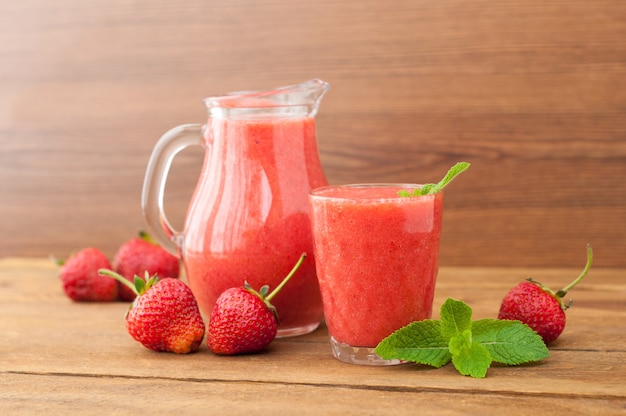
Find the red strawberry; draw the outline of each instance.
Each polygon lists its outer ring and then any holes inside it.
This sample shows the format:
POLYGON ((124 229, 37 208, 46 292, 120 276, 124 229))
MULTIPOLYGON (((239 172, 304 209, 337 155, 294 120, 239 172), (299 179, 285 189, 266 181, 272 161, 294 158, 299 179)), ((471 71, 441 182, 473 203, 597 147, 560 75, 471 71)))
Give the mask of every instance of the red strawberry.
POLYGON ((111 267, 108 258, 100 250, 90 247, 83 249, 64 262, 57 262, 62 265, 60 272, 60 277, 65 294, 72 300, 80 302, 101 302, 116 301, 118 294, 118 286, 116 281, 112 279, 104 279, 98 275, 98 270, 102 268, 107 268, 111 267))
MULTIPOLYGON (((157 275, 161 277, 179 278, 180 266, 178 259, 160 246, 153 242, 147 234, 141 232, 139 237, 130 240, 126 242, 119 248, 114 257, 113 266, 115 271, 125 277, 130 282, 134 281, 135 276, 142 278, 147 274, 150 276, 157 275)), ((119 298, 124 301, 132 301, 137 295, 125 285, 121 284, 119 290, 119 298)))
POLYGON ((555 292, 532 279, 522 282, 507 293, 502 302, 499 310, 498 319, 517 320, 526 324, 538 333, 547 344, 557 339, 565 328, 566 320, 565 310, 571 306, 572 300, 567 304, 563 303, 562 297, 585 277, 592 264, 592 251, 591 246, 587 245, 587 263, 582 273, 571 283, 564 288, 555 292))
POLYGON ((307 255, 303 253, 295 266, 275 290, 267 296, 268 286, 263 286, 258 293, 245 282, 244 287, 237 287, 228 289, 219 296, 210 316, 207 344, 212 352, 219 355, 231 355, 249 353, 260 351, 267 347, 275 338, 278 325, 278 315, 276 310, 270 302, 295 273, 307 255))
POLYGON ((198 350, 205 333, 205 326, 197 303, 189 287, 181 280, 170 278, 159 279, 156 275, 150 277, 146 275, 144 280, 136 276, 134 281, 135 287, 124 277, 110 270, 102 269, 100 273, 114 278, 134 292, 136 296, 126 316, 126 328, 132 338, 139 342, 147 348, 156 351, 164 351, 184 354, 198 350))

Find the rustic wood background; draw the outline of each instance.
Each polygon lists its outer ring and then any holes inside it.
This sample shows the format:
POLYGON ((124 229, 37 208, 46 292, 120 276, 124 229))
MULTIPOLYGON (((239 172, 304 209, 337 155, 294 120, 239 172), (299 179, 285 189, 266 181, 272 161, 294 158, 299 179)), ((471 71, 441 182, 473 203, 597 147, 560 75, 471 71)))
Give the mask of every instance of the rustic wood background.
MULTIPOLYGON (((89 244, 111 253, 143 226, 139 201, 144 171, 153 145, 161 134, 177 124, 204 121, 203 97, 234 90, 271 88, 319 77, 332 84, 317 118, 321 159, 331 183, 374 181, 436 181, 455 161, 466 160, 474 165, 447 191, 441 265, 584 266, 586 243, 594 245, 597 267, 626 267, 626 3, 622 0, 392 0, 388 1, 134 0, 2 0, 0 18, 0 256, 62 256, 89 244)), ((167 206, 171 222, 180 227, 202 161, 201 149, 185 151, 175 162, 167 190, 167 206)))

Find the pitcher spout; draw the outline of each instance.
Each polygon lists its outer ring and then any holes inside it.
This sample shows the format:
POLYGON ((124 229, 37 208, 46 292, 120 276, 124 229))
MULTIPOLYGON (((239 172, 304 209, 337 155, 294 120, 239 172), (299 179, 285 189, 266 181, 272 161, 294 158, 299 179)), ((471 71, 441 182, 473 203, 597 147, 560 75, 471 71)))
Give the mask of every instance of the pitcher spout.
POLYGON ((204 101, 210 116, 215 117, 235 116, 244 117, 255 117, 272 115, 279 116, 305 116, 314 117, 317 113, 321 100, 330 87, 328 83, 320 79, 312 79, 302 83, 273 89, 265 91, 242 91, 232 92, 222 96, 207 97, 204 101))
POLYGON ((320 79, 312 79, 296 85, 278 88, 274 91, 268 92, 268 96, 273 96, 278 105, 305 105, 311 107, 311 116, 314 116, 317 112, 321 100, 330 87, 328 83, 320 79))

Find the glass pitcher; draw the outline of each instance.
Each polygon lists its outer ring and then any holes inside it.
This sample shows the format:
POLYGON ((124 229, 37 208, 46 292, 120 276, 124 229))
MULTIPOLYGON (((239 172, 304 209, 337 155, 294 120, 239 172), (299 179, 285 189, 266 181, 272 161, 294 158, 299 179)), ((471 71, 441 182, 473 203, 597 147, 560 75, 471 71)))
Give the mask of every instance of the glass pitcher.
POLYGON ((205 316, 209 316, 217 298, 227 287, 242 286, 246 280, 256 290, 267 284, 271 290, 278 285, 296 263, 303 252, 308 254, 297 273, 272 301, 279 315, 279 337, 309 333, 317 328, 322 318, 322 302, 316 277, 308 200, 309 190, 328 184, 319 159, 316 137, 315 118, 321 99, 330 86, 322 80, 311 80, 300 84, 268 91, 240 92, 204 99, 209 114, 207 123, 181 125, 166 132, 155 145, 146 172, 142 195, 142 208, 148 231, 164 248, 182 259, 190 286, 205 316), (166 178, 175 154, 192 145, 205 146, 204 163, 196 189, 190 202, 182 232, 175 230, 168 222, 163 203, 166 178))

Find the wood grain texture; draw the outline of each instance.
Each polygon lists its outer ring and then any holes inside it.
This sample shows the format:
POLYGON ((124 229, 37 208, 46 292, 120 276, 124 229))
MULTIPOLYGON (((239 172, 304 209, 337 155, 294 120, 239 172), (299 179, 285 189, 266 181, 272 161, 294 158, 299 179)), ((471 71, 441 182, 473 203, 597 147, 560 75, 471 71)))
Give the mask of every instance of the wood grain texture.
MULTIPOLYGON (((626 287, 623 269, 594 270, 585 283, 570 293, 576 303, 568 311, 568 324, 562 336, 550 346, 551 356, 541 362, 522 366, 493 365, 484 380, 460 376, 450 364, 439 369, 416 365, 408 365, 380 368, 344 364, 332 357, 325 327, 305 336, 275 340, 264 353, 232 357, 214 356, 203 344, 197 353, 182 356, 149 351, 131 339, 124 328, 123 317, 128 305, 122 302, 101 304, 74 303, 65 297, 57 277, 58 269, 46 259, 0 258, 0 410, 4 414, 49 414, 57 410, 64 414, 125 414, 172 411, 182 414, 205 414, 227 409, 229 414, 321 414, 382 414, 413 415, 416 408, 433 415, 563 414, 582 415, 618 415, 626 411, 626 335, 622 329, 626 316, 626 287)), ((566 269, 445 267, 441 269, 436 293, 434 318, 447 296, 465 300, 473 309, 475 319, 495 318, 502 295, 522 278, 532 276, 551 283, 566 282, 578 270, 566 269)))
MULTIPOLYGON (((354 388, 335 384, 315 386, 307 385, 259 382, 224 383, 217 380, 186 380, 155 378, 111 377, 33 374, 17 374, 3 375, 4 386, 9 388, 0 392, 0 408, 17 414, 44 415, 56 410, 66 415, 125 415, 166 412, 181 415, 204 415, 217 412, 239 415, 250 413, 257 415, 344 415, 348 414, 371 415, 389 414, 400 415, 414 415, 416 407, 431 415, 496 415, 500 414, 533 415, 539 410, 546 415, 553 414, 548 409, 554 409, 555 398, 541 395, 527 397, 497 392, 481 393, 455 393, 453 402, 448 392, 434 392, 427 389, 411 391, 379 388, 354 388), (131 392, 148 392, 158 400, 143 400, 143 394, 131 392), (33 385, 37 387, 37 394, 32 394, 33 385), (80 390, 75 389, 80 382, 80 390)), ((624 411, 624 402, 602 398, 577 398, 573 400, 560 400, 558 411, 573 415, 618 415, 624 411)))
MULTIPOLYGON (((465 159, 474 165, 447 192, 441 258, 442 265, 583 266, 585 243, 593 243, 598 267, 626 267, 626 30, 626 3, 620 0, 569 0, 539 1, 452 0, 334 1, 235 0, 226 2, 191 0, 182 5, 175 1, 80 0, 25 0, 4 5, 0 18, 0 236, 0 255, 39 256, 51 253, 60 256, 87 245, 99 246, 109 253, 143 226, 139 203, 144 171, 153 145, 163 132, 180 123, 205 121, 201 98, 233 90, 270 88, 320 77, 332 85, 318 116, 318 138, 322 162, 331 183, 379 181, 424 182, 438 180, 452 163, 465 159)), ((166 196, 170 220, 180 228, 200 167, 202 151, 189 149, 175 161, 166 196)))

